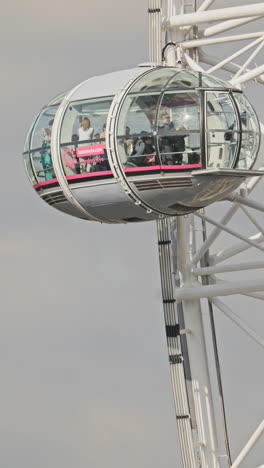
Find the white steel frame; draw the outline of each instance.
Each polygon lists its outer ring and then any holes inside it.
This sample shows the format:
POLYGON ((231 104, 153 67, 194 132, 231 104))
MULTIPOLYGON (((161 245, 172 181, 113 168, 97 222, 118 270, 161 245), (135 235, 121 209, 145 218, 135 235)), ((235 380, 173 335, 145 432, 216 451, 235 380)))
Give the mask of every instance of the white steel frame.
MULTIPOLYGON (((238 468, 264 432, 264 419, 232 464, 227 431, 220 369, 214 325, 213 306, 224 314, 264 349, 264 338, 260 336, 218 297, 239 294, 264 301, 264 279, 228 282, 218 279, 217 275, 222 273, 264 269, 264 260, 231 263, 227 265, 221 263, 250 249, 257 249, 263 253, 264 228, 249 208, 264 213, 264 204, 249 197, 262 178, 257 175, 224 200, 231 205, 220 221, 210 218, 203 209, 191 215, 157 221, 163 303, 170 365, 178 429, 184 468, 238 468), (208 360, 204 324, 200 300, 208 297, 213 347, 215 355, 215 373, 209 372, 208 360), (252 236, 245 235, 228 225, 240 209, 257 231, 252 236), (236 239, 235 243, 212 255, 210 250, 223 231, 236 239), (197 243, 196 234, 197 222, 203 231, 203 242, 197 243), (211 383, 214 379, 218 383, 219 395, 213 395, 211 383), (206 235, 206 224, 214 226, 210 234, 206 235)), ((196 0, 148 0, 149 14, 149 53, 151 62, 162 64, 162 48, 167 44, 163 64, 171 66, 188 67, 194 70, 214 73, 220 69, 234 74, 229 83, 238 87, 252 80, 264 84, 264 65, 250 69, 252 62, 264 46, 264 32, 220 36, 216 35, 264 17, 264 2, 245 6, 209 10, 215 0, 205 0, 196 10, 196 0), (251 40, 249 44, 222 60, 204 53, 201 48, 205 46, 231 42, 239 45, 244 40, 251 40), (233 61, 248 51, 252 54, 240 65, 233 61), (208 65, 212 67, 205 70, 208 65)), ((260 125, 264 134, 264 124, 260 125)))

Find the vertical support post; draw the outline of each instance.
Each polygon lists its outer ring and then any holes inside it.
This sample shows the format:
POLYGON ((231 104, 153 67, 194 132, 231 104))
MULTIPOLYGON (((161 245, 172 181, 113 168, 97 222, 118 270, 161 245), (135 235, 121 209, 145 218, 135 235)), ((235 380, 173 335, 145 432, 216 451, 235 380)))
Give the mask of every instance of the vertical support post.
POLYGON ((174 292, 174 285, 171 244, 170 219, 157 220, 157 228, 162 291, 165 325, 169 358, 171 376, 178 431, 179 435, 182 458, 184 468, 200 468, 203 466, 196 463, 193 444, 191 414, 190 416, 189 404, 185 381, 186 375, 186 369, 185 356, 183 355, 180 336, 177 309, 174 292))
POLYGON ((162 37, 161 24, 161 8, 162 0, 148 0, 149 27, 149 59, 153 62, 159 64, 161 63, 162 37))
MULTIPOLYGON (((188 351, 193 396, 194 400, 194 412, 192 416, 193 424, 197 426, 198 440, 194 441, 195 450, 198 458, 200 456, 200 467, 216 468, 220 467, 218 441, 214 409, 209 372, 201 307, 199 300, 183 300, 182 305, 185 327, 193 332, 186 336, 188 351)), ((191 258, 193 242, 192 235, 192 231, 190 227, 190 216, 186 217, 177 217, 176 221, 177 229, 176 233, 177 245, 177 266, 180 286, 187 286, 191 284, 195 281, 192 276, 191 269, 191 258)))
MULTIPOLYGON (((184 300, 176 305, 175 298, 175 284, 173 273, 177 276, 177 286, 187 285, 197 280, 192 276, 190 259, 194 238, 189 237, 192 231, 189 224, 189 218, 180 217, 171 219, 161 219, 157 223, 162 291, 165 323, 169 358, 177 423, 181 448, 183 468, 225 468, 230 467, 226 453, 221 460, 219 456, 215 415, 211 389, 200 300, 184 300), (180 329, 191 330, 191 335, 180 335, 180 329), (176 232, 171 229, 173 225, 177 226, 176 232), (176 239, 173 246, 172 238, 176 239)), ((150 51, 150 60, 160 63, 161 59, 161 6, 166 3, 166 10, 167 18, 176 14, 183 14, 185 9, 185 0, 149 0, 149 12, 150 18, 149 29, 150 51)), ((176 27, 175 31, 169 30, 166 34, 166 42, 175 42, 167 49, 166 60, 166 66, 174 66, 181 61, 181 50, 177 44, 183 40, 183 31, 176 27)))

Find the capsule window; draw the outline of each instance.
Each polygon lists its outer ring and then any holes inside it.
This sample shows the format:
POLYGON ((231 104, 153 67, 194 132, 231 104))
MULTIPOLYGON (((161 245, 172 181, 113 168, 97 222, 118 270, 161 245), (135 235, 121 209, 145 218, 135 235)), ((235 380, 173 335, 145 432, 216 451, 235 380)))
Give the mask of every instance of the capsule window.
POLYGON ((110 170, 105 140, 106 136, 106 122, 113 97, 108 97, 104 98, 94 99, 74 102, 70 103, 65 113, 62 124, 60 139, 60 146, 62 163, 64 168, 65 175, 72 176, 80 174, 85 174, 96 173, 110 170))
POLYGON ((177 92, 169 91, 164 93, 158 112, 157 121, 158 148, 162 166, 183 166, 193 168, 201 167, 201 153, 200 130, 200 95, 196 92, 177 92))
POLYGON ((260 134, 259 123, 256 115, 254 110, 249 102, 245 96, 239 93, 234 93, 234 97, 238 108, 240 118, 241 132, 241 147, 239 157, 237 164, 238 168, 246 169, 250 169, 254 163, 257 156, 258 151, 260 142, 260 134))
POLYGON ((199 87, 199 76, 200 75, 195 72, 184 70, 179 70, 175 75, 168 83, 166 87, 166 90, 172 90, 177 89, 182 90, 185 88, 195 88, 199 87))
POLYGON ((55 174, 53 168, 50 145, 51 139, 52 128, 55 116, 59 106, 57 105, 45 108, 40 115, 35 124, 32 133, 30 143, 30 157, 34 172, 38 182, 49 180, 55 178, 55 174))
POLYGON ((33 169, 31 163, 30 156, 28 152, 27 152, 23 154, 23 157, 25 169, 31 184, 34 185, 37 183, 37 180, 33 171, 33 169))
POLYGON ((151 72, 146 74, 138 80, 130 90, 130 93, 141 93, 162 91, 166 86, 170 79, 174 77, 176 73, 175 69, 167 68, 159 68, 161 69, 151 71, 151 72))
POLYGON ((208 162, 208 167, 230 168, 234 166, 239 146, 239 124, 235 106, 230 96, 227 92, 206 92, 206 107, 207 123, 206 127, 208 162))
POLYGON ((201 73, 201 86, 204 87, 208 87, 217 88, 215 87, 227 88, 229 87, 228 83, 223 80, 220 79, 204 73, 201 73))
POLYGON ((117 131, 117 141, 119 156, 123 167, 127 169, 135 167, 145 167, 149 166, 160 165, 160 161, 156 151, 156 143, 154 139, 154 131, 156 127, 156 116, 158 103, 160 94, 152 92, 146 95, 140 94, 128 94, 120 115, 117 131))

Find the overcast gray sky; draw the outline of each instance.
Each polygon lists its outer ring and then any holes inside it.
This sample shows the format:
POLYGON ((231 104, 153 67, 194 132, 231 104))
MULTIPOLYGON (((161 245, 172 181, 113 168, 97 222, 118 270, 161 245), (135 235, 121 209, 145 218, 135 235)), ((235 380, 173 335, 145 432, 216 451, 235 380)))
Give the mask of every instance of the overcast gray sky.
MULTIPOLYGON (((40 200, 28 183, 23 167, 21 154, 26 133, 35 115, 53 96, 91 76, 133 66, 148 59, 147 2, 141 0, 127 1, 115 0, 79 1, 74 3, 67 0, 36 2, 32 0, 15 1, 3 3, 1 10, 1 126, 2 130, 1 173, 1 299, 0 356, 1 395, 0 402, 0 465, 5 468, 125 468, 181 468, 163 322, 155 223, 120 226, 101 225, 72 218, 52 209, 40 200)), ((217 320, 232 451, 236 455, 263 417, 263 351, 219 314, 217 320)), ((260 333, 264 331, 263 310, 261 306, 233 298, 233 305, 260 333)), ((256 454, 247 460, 243 468, 255 468, 264 461, 263 438, 256 448, 256 454)), ((252 87, 250 94, 264 121, 263 102, 263 89, 256 91, 252 87)), ((230 6, 230 2, 217 0, 215 6, 230 6)), ((257 193, 263 197, 263 184, 257 193)))

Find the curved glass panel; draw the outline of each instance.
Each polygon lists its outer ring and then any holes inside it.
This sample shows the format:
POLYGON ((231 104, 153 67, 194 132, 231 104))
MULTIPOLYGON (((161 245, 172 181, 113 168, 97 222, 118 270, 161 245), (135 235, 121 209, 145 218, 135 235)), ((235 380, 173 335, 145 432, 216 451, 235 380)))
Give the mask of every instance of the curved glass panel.
POLYGON ((213 77, 204 73, 201 74, 202 78, 202 84, 201 82, 202 87, 212 87, 216 88, 223 87, 228 89, 230 88, 230 84, 218 78, 213 77))
POLYGON ((165 92, 159 109, 157 125, 158 145, 162 165, 179 165, 201 167, 200 119, 200 95, 196 92, 165 92))
POLYGON ((58 109, 59 105, 55 105, 57 106, 53 106, 45 108, 41 113, 38 118, 33 129, 30 146, 30 150, 36 149, 42 147, 43 141, 45 137, 45 134, 43 138, 43 132, 44 134, 46 129, 47 130, 46 134, 47 133, 51 135, 51 131, 55 116, 58 109))
POLYGON ((32 134, 32 130, 34 126, 37 119, 36 118, 34 122, 33 122, 27 135, 26 138, 24 146, 24 152, 25 152, 29 151, 30 139, 32 134))
POLYGON ((66 175, 71 175, 110 170, 105 142, 106 123, 113 96, 80 101, 70 103, 65 113, 62 124, 60 138, 61 157, 64 169, 66 175))
POLYGON ((134 94, 132 95, 128 94, 123 106, 118 123, 117 134, 117 139, 120 159, 124 167, 138 167, 159 164, 157 160, 153 131, 155 128, 156 115, 158 102, 160 95, 159 93, 153 93, 150 95, 134 94))
POLYGON ((207 136, 208 162, 208 167, 212 167, 229 168, 233 167, 237 155, 239 138, 239 129, 238 120, 234 104, 227 92, 206 92, 206 104, 207 124, 206 128, 207 136))
POLYGON ((129 94, 134 93, 142 92, 143 93, 155 91, 161 91, 166 85, 170 78, 172 78, 178 71, 174 68, 175 69, 169 68, 162 68, 154 70, 150 73, 148 73, 140 78, 135 84, 129 91, 129 94))
POLYGON ((61 93, 54 97, 54 99, 51 99, 53 100, 49 102, 47 107, 49 107, 55 105, 59 105, 62 101, 66 95, 67 93, 68 92, 64 92, 62 93, 61 93))
POLYGON ((166 90, 173 89, 195 88, 199 87, 199 73, 186 70, 179 70, 176 74, 169 82, 166 87, 166 90))
POLYGON ((42 112, 36 122, 32 132, 30 144, 30 156, 33 167, 37 178, 39 182, 55 178, 55 174, 53 169, 50 146, 51 136, 52 127, 55 116, 58 109, 59 105, 47 107, 42 112))
POLYGON ((242 128, 242 132, 247 131, 255 132, 259 133, 260 132, 258 119, 255 112, 253 108, 246 97, 243 94, 239 93, 233 93, 239 112, 241 120, 242 128))
POLYGON ((33 172, 30 159, 29 153, 24 153, 23 156, 25 169, 29 179, 32 185, 36 184, 37 181, 33 172))
POLYGON ((234 93, 234 97, 239 110, 241 125, 242 136, 241 139, 241 148, 237 165, 238 168, 248 169, 251 168, 257 156, 258 151, 260 142, 260 131, 258 119, 254 110, 249 102, 246 97, 242 94, 238 93, 234 93))

